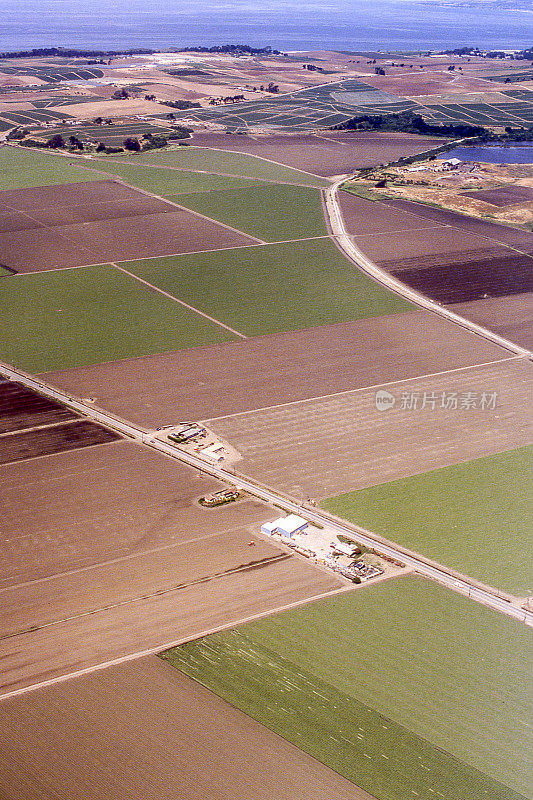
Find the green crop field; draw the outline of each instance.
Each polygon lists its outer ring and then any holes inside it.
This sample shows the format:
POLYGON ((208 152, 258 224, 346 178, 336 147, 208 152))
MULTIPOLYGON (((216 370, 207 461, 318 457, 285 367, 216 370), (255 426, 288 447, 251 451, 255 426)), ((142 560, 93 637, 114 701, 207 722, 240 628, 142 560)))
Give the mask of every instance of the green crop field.
MULTIPOLYGON (((280 183, 297 184, 320 187, 330 185, 326 179, 315 176, 247 154, 204 148, 187 147, 183 146, 175 150, 155 150, 135 155, 135 160, 143 163, 161 164, 193 171, 197 170, 218 173, 268 180, 280 183)), ((133 157, 128 154, 128 159, 133 157)))
POLYGON ((224 176, 180 170, 165 169, 164 167, 153 167, 149 165, 139 165, 124 163, 117 161, 92 159, 87 166, 118 176, 128 183, 164 197, 174 199, 177 195, 248 186, 260 187, 268 184, 260 184, 252 179, 235 176, 224 176))
POLYGON ((43 153, 10 147, 1 147, 0 152, 0 190, 23 188, 74 182, 101 180, 101 176, 70 164, 67 158, 58 156, 52 153, 43 153))
POLYGON ((3 308, 3 323, 0 329, 0 358, 31 372, 56 370, 224 341, 234 338, 230 333, 188 310, 179 304, 152 291, 111 266, 96 266, 11 277, 0 281, 0 304, 3 308))
POLYGON ((357 590, 190 643, 165 653, 163 658, 273 730, 382 800, 436 800, 499 800, 531 796, 531 708, 526 666, 531 645, 531 631, 525 626, 422 579, 407 577, 357 590))
POLYGON ((308 241, 223 250, 125 262, 123 267, 246 335, 258 335, 375 316, 400 313, 413 310, 413 306, 380 286, 361 273, 342 256, 328 238, 308 241))
POLYGON ((325 223, 319 190, 312 188, 287 185, 267 184, 259 185, 255 184, 248 187, 212 192, 181 195, 178 200, 184 206, 263 240, 272 242, 321 236, 326 236, 328 232, 325 223))
POLYGON ((531 496, 532 447, 525 447, 500 454, 483 458, 343 495, 324 501, 321 505, 339 516, 347 518, 388 538, 488 584, 520 596, 533 594, 531 531, 533 527, 531 496))

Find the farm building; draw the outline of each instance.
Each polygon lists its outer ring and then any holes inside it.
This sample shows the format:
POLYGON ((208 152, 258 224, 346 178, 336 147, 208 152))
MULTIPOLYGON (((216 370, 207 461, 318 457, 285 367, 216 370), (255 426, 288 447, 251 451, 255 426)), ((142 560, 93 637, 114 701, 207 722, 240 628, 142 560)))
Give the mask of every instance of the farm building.
POLYGON ((261 527, 261 532, 270 535, 276 533, 287 538, 292 538, 295 534, 304 532, 307 528, 308 524, 306 520, 296 515, 292 514, 284 518, 279 518, 273 522, 264 523, 261 527))

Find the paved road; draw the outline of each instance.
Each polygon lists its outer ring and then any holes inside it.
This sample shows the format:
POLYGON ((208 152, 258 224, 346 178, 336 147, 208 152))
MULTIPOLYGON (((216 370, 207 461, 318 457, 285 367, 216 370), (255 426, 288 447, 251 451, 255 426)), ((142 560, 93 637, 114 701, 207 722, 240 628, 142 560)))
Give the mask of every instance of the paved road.
POLYGON ((360 269, 375 280, 394 292, 419 306, 442 316, 484 338, 519 355, 533 357, 532 352, 492 332, 473 322, 462 317, 412 289, 395 278, 372 262, 353 242, 345 227, 337 198, 339 187, 346 179, 342 179, 325 190, 325 199, 326 215, 331 231, 338 246, 351 261, 360 269))
POLYGON ((268 502, 273 503, 290 512, 302 515, 309 520, 330 528, 341 534, 350 536, 359 542, 376 549, 381 553, 414 568, 418 573, 434 580, 452 590, 467 596, 495 610, 512 617, 533 627, 533 612, 518 607, 500 596, 496 589, 481 588, 472 581, 423 558, 407 552, 391 543, 384 543, 372 532, 358 526, 339 521, 321 510, 301 505, 226 468, 211 464, 200 458, 156 438, 147 430, 100 410, 93 408, 90 404, 45 384, 37 379, 0 361, 0 373, 65 404, 92 419, 160 452, 177 459, 254 495, 268 502))

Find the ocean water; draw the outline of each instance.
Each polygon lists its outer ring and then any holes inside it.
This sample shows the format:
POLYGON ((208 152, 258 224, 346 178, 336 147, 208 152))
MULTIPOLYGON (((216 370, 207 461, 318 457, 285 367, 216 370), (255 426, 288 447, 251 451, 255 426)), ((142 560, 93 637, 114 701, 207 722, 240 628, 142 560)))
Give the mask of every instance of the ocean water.
POLYGON ((58 46, 100 49, 117 49, 135 47, 162 49, 231 43, 246 43, 256 46, 271 46, 282 51, 311 49, 412 51, 449 48, 466 45, 497 49, 530 47, 533 43, 533 4, 525 0, 515 3, 523 10, 498 8, 491 2, 460 7, 423 0, 311 0, 305 3, 291 0, 211 0, 202 3, 197 0, 154 0, 150 4, 140 0, 115 0, 110 13, 107 0, 88 0, 84 3, 74 0, 0 0, 0 51, 10 51, 35 47, 58 46))

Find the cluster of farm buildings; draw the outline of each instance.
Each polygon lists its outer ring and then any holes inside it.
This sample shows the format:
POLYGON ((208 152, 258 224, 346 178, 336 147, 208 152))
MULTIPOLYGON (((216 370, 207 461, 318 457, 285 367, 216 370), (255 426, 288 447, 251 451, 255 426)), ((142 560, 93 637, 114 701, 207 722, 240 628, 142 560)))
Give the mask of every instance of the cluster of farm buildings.
POLYGON ((332 541, 331 535, 326 531, 317 529, 309 530, 309 522, 296 514, 291 514, 285 518, 281 517, 271 522, 264 523, 261 527, 261 532, 277 540, 290 547, 300 554, 314 561, 327 567, 352 581, 359 583, 383 574, 384 569, 354 557, 362 552, 355 542, 347 543, 342 542, 335 536, 332 541))

